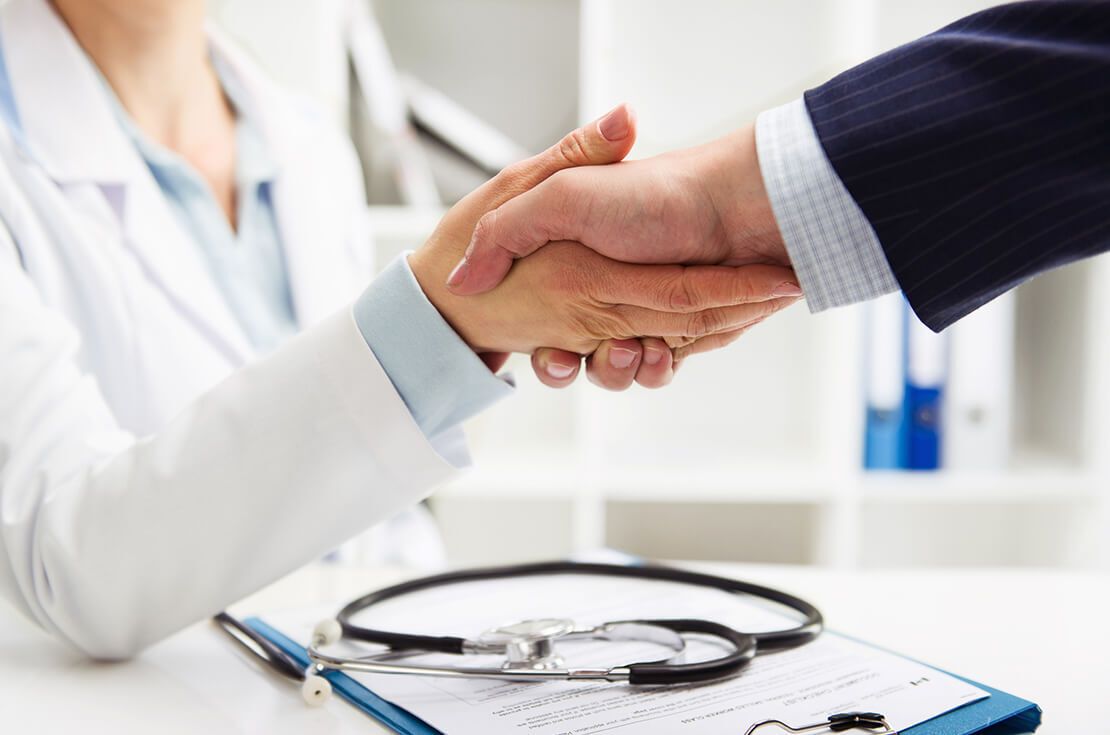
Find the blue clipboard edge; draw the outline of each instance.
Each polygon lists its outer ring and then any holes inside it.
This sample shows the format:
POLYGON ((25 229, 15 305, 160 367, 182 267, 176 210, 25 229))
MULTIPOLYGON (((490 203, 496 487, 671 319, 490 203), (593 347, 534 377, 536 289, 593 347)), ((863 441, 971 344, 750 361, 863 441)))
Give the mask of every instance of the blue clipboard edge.
MULTIPOLYGON (((989 697, 966 705, 900 732, 900 735, 1024 735, 1035 732, 1041 723, 1042 710, 1034 703, 949 672, 943 672, 988 692, 989 697)), ((335 692, 371 717, 402 735, 445 735, 407 710, 384 699, 342 672, 332 671, 325 674, 331 683, 335 692)), ((251 617, 243 622, 277 645, 301 665, 307 668, 309 661, 304 648, 259 618, 251 617)))
POLYGON ((943 672, 988 692, 990 697, 963 706, 938 717, 902 731, 899 735, 1030 735, 1040 727, 1042 711, 1036 704, 958 675, 943 672))
MULTIPOLYGON (((382 698, 346 674, 336 671, 329 671, 324 674, 331 684, 335 693, 372 718, 402 735, 445 735, 438 730, 410 712, 382 698)), ((268 639, 297 661, 302 666, 307 668, 310 662, 303 647, 258 617, 250 617, 243 622, 268 639)))

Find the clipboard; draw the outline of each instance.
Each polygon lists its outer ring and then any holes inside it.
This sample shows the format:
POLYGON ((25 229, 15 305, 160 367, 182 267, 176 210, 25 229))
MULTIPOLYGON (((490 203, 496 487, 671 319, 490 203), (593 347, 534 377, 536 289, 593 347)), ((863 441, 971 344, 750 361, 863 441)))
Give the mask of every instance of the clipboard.
MULTIPOLYGON (((900 731, 900 735, 1030 735, 1041 725, 1041 709, 1034 703, 963 677, 952 675, 989 693, 990 697, 963 706, 913 727, 900 731)), ((351 677, 337 670, 324 673, 336 694, 383 725, 402 735, 445 735, 442 732, 406 710, 380 697, 351 677)), ((252 617, 243 622, 272 642, 306 668, 311 664, 304 648, 258 617, 252 617)))

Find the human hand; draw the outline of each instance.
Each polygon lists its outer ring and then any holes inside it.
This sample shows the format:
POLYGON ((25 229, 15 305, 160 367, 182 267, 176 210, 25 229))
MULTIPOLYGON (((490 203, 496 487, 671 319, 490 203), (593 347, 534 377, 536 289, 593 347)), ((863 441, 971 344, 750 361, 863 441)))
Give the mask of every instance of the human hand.
MULTIPOLYGON (((514 259, 530 254, 551 240, 574 239, 609 257, 625 261, 789 265, 789 260, 764 188, 755 149, 754 130, 751 126, 702 147, 617 165, 563 171, 482 217, 463 260, 449 278, 449 289, 461 295, 480 293, 494 286, 510 268, 514 259)), ((670 349, 657 339, 608 344, 586 361, 591 381, 612 389, 625 389, 634 379, 650 388, 665 384, 673 374, 670 349)), ((545 349, 533 354, 533 366, 541 381, 556 388, 571 384, 578 374, 581 356, 564 351, 545 349)), ((739 331, 680 347, 673 354, 675 362, 693 353, 721 347, 741 336, 739 331)), ((781 296, 800 295, 800 289, 786 289, 781 296)))
POLYGON ((531 254, 551 241, 573 240, 615 260, 639 263, 712 263, 739 265, 757 263, 789 266, 789 259, 762 180, 755 145, 754 126, 748 126, 735 133, 702 146, 642 160, 603 166, 572 168, 555 173, 535 187, 481 216, 464 256, 448 278, 449 289, 458 296, 484 293, 498 284, 517 259, 531 254))
POLYGON ((605 340, 630 340, 644 334, 658 335, 682 347, 717 334, 738 331, 789 305, 793 300, 769 296, 780 284, 793 282, 793 271, 775 266, 754 266, 744 269, 716 266, 638 265, 611 260, 574 242, 554 243, 512 271, 497 290, 474 297, 460 297, 449 293, 441 283, 461 253, 466 242, 435 238, 409 258, 412 269, 427 296, 453 328, 476 352, 532 352, 545 346, 582 354, 593 354, 605 340))
MULTIPOLYGON (((428 297, 462 337, 479 353, 532 352, 543 345, 585 355, 594 352, 607 338, 630 339, 644 334, 668 338, 681 345, 721 332, 734 332, 793 302, 793 298, 777 299, 772 294, 778 286, 795 283, 791 271, 769 266, 743 273, 724 267, 685 268, 674 265, 640 266, 618 263, 573 243, 560 243, 522 264, 497 291, 474 298, 463 298, 450 293, 443 282, 463 251, 478 220, 488 211, 534 187, 564 167, 618 161, 632 145, 631 133, 615 143, 604 136, 602 123, 581 128, 544 153, 507 169, 453 207, 426 244, 410 257, 410 266, 428 297)), ((619 108, 613 113, 623 117, 626 134, 631 132, 632 122, 626 110, 619 108)), ((504 358, 486 360, 495 369, 504 358)))

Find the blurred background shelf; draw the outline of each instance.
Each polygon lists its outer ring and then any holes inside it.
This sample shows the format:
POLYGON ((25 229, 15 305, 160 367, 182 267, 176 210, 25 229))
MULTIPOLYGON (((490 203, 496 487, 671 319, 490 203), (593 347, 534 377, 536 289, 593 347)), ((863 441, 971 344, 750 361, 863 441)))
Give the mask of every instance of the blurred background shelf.
POLYGON ((564 457, 537 455, 533 461, 523 462, 517 457, 483 464, 444 489, 444 494, 461 497, 470 496, 478 497, 552 495, 571 497, 584 493, 596 494, 611 499, 657 501, 735 501, 818 502, 829 498, 825 479, 812 472, 790 472, 775 468, 721 467, 696 468, 689 472, 680 472, 669 466, 647 467, 639 466, 591 468, 584 464, 567 466, 564 457))
MULTIPOLYGON (((653 557, 786 562, 866 567, 1001 565, 1110 568, 1110 262, 1106 257, 1045 275, 1018 288, 1014 354, 1013 462, 996 472, 867 473, 863 471, 862 311, 855 306, 811 317, 801 305, 757 328, 732 348, 689 361, 670 388, 610 395, 584 382, 564 392, 538 385, 525 358, 512 359, 518 393, 468 426, 477 468, 436 494, 432 501, 452 560, 461 563, 552 557, 606 544, 653 557)), ((992 3, 979 0, 532 0, 375 0, 372 5, 397 68, 436 88, 527 150, 538 152, 571 128, 626 100, 638 111, 640 136, 632 158, 703 142, 748 122, 761 110, 790 100, 850 65, 992 3)), ((349 3, 363 0, 224 0, 213 13, 279 79, 314 99, 356 138, 360 122, 342 42, 349 3)), ((421 244, 435 227, 444 208, 398 206, 397 200, 375 193, 368 216, 379 264, 421 244)), ((447 205, 477 183, 446 166, 436 181, 447 205)))
POLYGON ((1089 470, 1034 466, 1026 469, 1019 465, 1001 472, 979 471, 949 472, 875 472, 860 476, 861 499, 876 503, 982 502, 987 501, 1003 504, 1045 501, 1060 502, 1090 502, 1097 499, 1102 492, 1103 477, 1089 470))

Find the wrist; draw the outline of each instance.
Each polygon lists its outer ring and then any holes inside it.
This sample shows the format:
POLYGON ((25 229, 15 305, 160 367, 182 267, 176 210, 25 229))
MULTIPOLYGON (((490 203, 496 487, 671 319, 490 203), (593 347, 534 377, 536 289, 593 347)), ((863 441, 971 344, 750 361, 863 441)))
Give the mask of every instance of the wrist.
POLYGON ((749 125, 704 146, 700 166, 707 193, 711 200, 724 230, 731 258, 725 264, 736 265, 758 263, 790 267, 790 259, 765 186, 758 158, 754 125, 749 125))
POLYGON ((509 336, 515 333, 507 322, 499 316, 502 312, 492 303, 490 294, 460 297, 450 292, 445 284, 448 276, 462 254, 462 248, 443 247, 434 235, 431 240, 408 257, 409 266, 421 289, 443 319, 467 345, 477 354, 530 351, 509 336))
POLYGON ((463 300, 450 293, 445 286, 447 276, 453 266, 451 258, 443 256, 427 244, 408 256, 409 266, 422 291, 441 316, 468 346, 476 352, 485 351, 464 310, 463 300))

